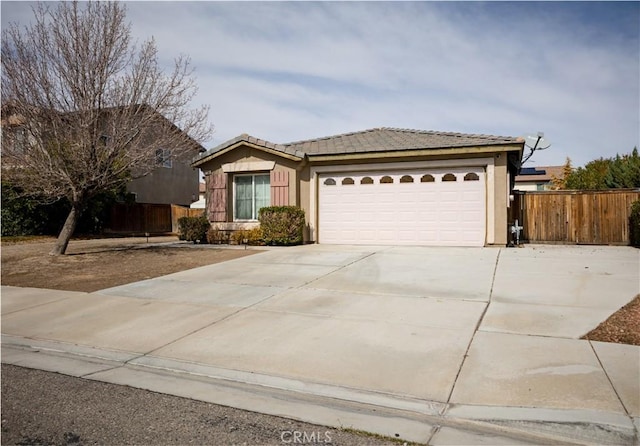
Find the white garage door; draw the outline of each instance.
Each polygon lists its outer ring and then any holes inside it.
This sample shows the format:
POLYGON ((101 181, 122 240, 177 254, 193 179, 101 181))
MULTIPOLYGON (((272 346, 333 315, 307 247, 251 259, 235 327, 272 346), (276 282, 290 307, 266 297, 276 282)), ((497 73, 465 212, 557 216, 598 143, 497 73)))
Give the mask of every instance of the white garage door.
POLYGON ((485 242, 486 224, 485 170, 476 167, 441 170, 426 170, 383 172, 361 172, 330 174, 320 174, 319 179, 319 242, 330 244, 361 244, 467 246, 483 246, 485 242))

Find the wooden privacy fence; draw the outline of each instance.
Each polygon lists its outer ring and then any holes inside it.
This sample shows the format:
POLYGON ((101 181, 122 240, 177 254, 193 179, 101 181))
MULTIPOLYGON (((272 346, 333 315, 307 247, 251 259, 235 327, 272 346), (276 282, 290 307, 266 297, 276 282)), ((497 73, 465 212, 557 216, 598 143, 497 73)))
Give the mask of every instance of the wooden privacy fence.
POLYGON ((133 203, 131 204, 115 204, 111 209, 109 227, 109 232, 132 234, 141 234, 178 233, 178 218, 185 216, 196 216, 203 215, 203 209, 192 209, 176 205, 163 204, 133 203))
POLYGON ((195 217, 204 216, 205 209, 193 209, 181 206, 175 205, 171 205, 172 231, 173 233, 178 234, 178 219, 182 217, 195 217))
POLYGON ((566 243, 573 244, 626 245, 630 244, 629 220, 631 204, 640 198, 640 190, 608 190, 606 191, 573 191, 515 192, 509 221, 513 223, 517 218, 522 228, 521 240, 538 243, 566 243))

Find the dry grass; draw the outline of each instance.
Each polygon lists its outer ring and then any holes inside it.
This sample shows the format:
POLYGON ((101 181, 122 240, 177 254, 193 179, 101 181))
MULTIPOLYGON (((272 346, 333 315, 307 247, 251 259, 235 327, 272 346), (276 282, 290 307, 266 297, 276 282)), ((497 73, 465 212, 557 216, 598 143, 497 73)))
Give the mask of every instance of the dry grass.
POLYGON ((257 251, 248 250, 215 248, 210 245, 202 247, 184 246, 185 247, 152 246, 154 242, 177 242, 177 237, 149 238, 150 244, 143 238, 133 238, 86 240, 74 240, 70 243, 67 255, 53 257, 48 254, 54 243, 53 239, 35 240, 30 239, 20 243, 13 241, 7 244, 3 239, 1 254, 2 262, 1 277, 3 285, 91 292, 220 262, 252 254, 257 251))

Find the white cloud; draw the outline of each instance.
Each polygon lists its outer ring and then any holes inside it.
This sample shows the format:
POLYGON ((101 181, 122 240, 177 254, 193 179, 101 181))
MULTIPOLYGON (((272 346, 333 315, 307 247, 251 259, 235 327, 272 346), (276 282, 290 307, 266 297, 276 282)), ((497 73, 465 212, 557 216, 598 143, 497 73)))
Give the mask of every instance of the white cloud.
MULTIPOLYGON (((554 147, 533 157, 541 164, 561 164, 568 155, 577 164, 631 150, 638 143, 640 131, 640 35, 637 3, 441 3, 419 2, 328 3, 286 2, 131 2, 127 4, 135 36, 142 40, 154 35, 165 63, 182 52, 190 55, 196 68, 200 87, 198 101, 211 105, 216 134, 211 146, 244 132, 279 143, 380 126, 516 135, 543 130, 554 147)), ((3 26, 7 13, 19 14, 25 8, 2 4, 3 26)))

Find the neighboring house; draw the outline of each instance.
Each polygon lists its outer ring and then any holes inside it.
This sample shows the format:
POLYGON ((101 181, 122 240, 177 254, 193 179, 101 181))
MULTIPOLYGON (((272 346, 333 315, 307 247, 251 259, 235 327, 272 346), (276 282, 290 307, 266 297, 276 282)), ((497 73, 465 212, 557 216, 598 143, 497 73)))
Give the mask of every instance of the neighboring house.
POLYGON ((206 185, 204 182, 200 182, 199 185, 199 199, 190 205, 190 208, 195 209, 205 209, 206 205, 206 200, 205 195, 206 189, 206 185))
MULTIPOLYGON (((157 168, 147 176, 130 181, 127 185, 127 191, 135 196, 135 202, 157 204, 177 204, 185 207, 198 200, 200 176, 198 169, 193 168, 188 160, 181 161, 168 159, 168 151, 164 149, 158 149, 156 155, 156 162, 157 168)), ((194 142, 193 154, 202 153, 205 149, 194 142)))
POLYGON ((524 191, 538 191, 553 190, 553 179, 563 180, 564 175, 564 166, 539 166, 537 167, 522 167, 515 179, 515 190, 524 191))
POLYGON ((244 134, 222 144, 197 157, 191 165, 204 171, 207 188, 207 215, 214 228, 230 231, 256 226, 260 207, 272 205, 298 205, 305 211, 307 224, 305 241, 333 244, 419 245, 467 246, 506 245, 509 197, 522 155, 524 140, 518 138, 385 128, 378 128, 363 131, 285 144, 275 144, 244 134))
MULTIPOLYGON (((187 206, 198 199, 200 176, 199 170, 191 167, 191 160, 200 153, 204 152, 205 148, 187 135, 183 133, 183 147, 187 148, 188 154, 178 159, 171 159, 171 151, 178 147, 162 148, 157 148, 154 161, 157 167, 148 175, 131 181, 127 184, 127 191, 133 195, 137 203, 166 204, 176 204, 187 206)), ((33 142, 33 138, 29 138, 24 117, 13 113, 10 106, 3 106, 2 113, 2 138, 3 152, 9 147, 13 148, 28 147, 28 141, 33 142)), ((174 127, 178 132, 183 132, 157 113, 159 119, 174 127)), ((3 168, 11 167, 3 160, 3 168)), ((105 133, 104 138, 108 139, 109 135, 105 133)), ((104 113, 108 117, 108 110, 104 113)))

